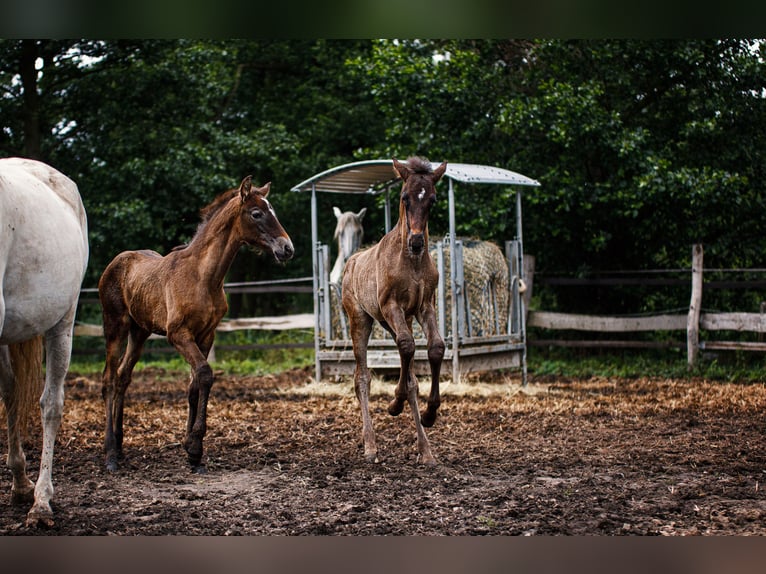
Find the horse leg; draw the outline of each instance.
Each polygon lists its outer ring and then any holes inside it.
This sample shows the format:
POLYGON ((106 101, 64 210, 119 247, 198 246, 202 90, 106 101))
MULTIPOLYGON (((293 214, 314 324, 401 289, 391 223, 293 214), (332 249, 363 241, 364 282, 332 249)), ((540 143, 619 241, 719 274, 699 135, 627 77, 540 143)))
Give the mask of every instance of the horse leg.
POLYGON ((389 403, 388 412, 391 416, 398 416, 403 410, 404 405, 408 398, 408 388, 411 384, 412 370, 412 364, 415 352, 415 344, 411 329, 411 324, 407 322, 402 312, 397 307, 392 307, 392 311, 385 315, 389 329, 393 334, 400 356, 400 375, 395 391, 394 399, 389 403))
POLYGON ((49 503, 55 491, 52 482, 52 472, 54 448, 62 417, 65 397, 64 380, 70 364, 72 345, 72 334, 76 304, 63 319, 45 334, 46 368, 44 391, 40 400, 43 431, 43 442, 38 479, 35 488, 35 501, 27 516, 27 527, 42 524, 49 527, 53 525, 53 514, 49 503))
POLYGON ((126 391, 132 380, 132 373, 141 355, 144 344, 151 333, 139 327, 137 323, 131 322, 126 349, 117 372, 116 385, 114 389, 114 396, 112 408, 113 413, 114 461, 124 460, 123 446, 124 428, 124 408, 126 391))
POLYGON ((105 366, 102 376, 102 396, 105 408, 105 435, 104 442, 105 464, 108 471, 112 472, 118 470, 118 450, 114 424, 114 407, 120 361, 121 349, 124 342, 128 335, 129 325, 130 320, 126 310, 116 312, 109 309, 108 301, 102 301, 104 324, 105 347, 106 351, 105 366))
POLYGON ((369 410, 369 401, 371 376, 367 364, 367 349, 373 323, 373 319, 358 307, 349 313, 350 331, 352 339, 355 361, 354 386, 356 396, 360 405, 363 426, 362 433, 364 448, 364 457, 369 462, 379 462, 374 430, 369 410))
POLYGON ((441 367, 445 351, 445 343, 439 332, 435 314, 432 307, 430 307, 423 312, 419 320, 427 337, 428 357, 431 374, 431 387, 426 409, 421 414, 421 422, 423 426, 430 427, 434 425, 437 415, 437 411, 440 405, 440 393, 439 380, 441 367))
POLYGON ((16 421, 16 414, 14 409, 8 409, 8 405, 12 403, 15 381, 11 364, 8 346, 0 346, 0 394, 6 407, 6 414, 8 433, 8 452, 6 463, 12 474, 13 481, 11 493, 11 504, 30 504, 34 498, 34 484, 28 477, 26 473, 26 459, 22 449, 19 430, 16 421))
POLYGON ((407 386, 407 401, 409 404, 416 430, 417 442, 418 451, 420 455, 421 462, 427 465, 436 465, 437 462, 431 451, 430 444, 422 424, 420 414, 418 408, 418 385, 417 380, 412 369, 412 362, 408 373, 407 386))
POLYGON ((206 415, 208 398, 214 379, 212 369, 206 359, 209 348, 209 344, 204 352, 200 348, 189 331, 184 329, 168 332, 168 340, 174 346, 190 365, 192 374, 188 391, 189 413, 187 421, 187 430, 183 445, 187 453, 187 459, 194 473, 205 473, 205 466, 201 463, 203 451, 203 440, 206 433, 206 415))
POLYGON ((388 409, 390 414, 397 415, 401 413, 405 400, 410 406, 416 431, 418 451, 423 463, 429 465, 438 464, 431 451, 429 442, 422 423, 418 407, 418 383, 414 373, 414 363, 415 343, 411 332, 408 327, 404 332, 399 332, 396 339, 399 350, 401 363, 400 376, 395 392, 395 396, 388 409))

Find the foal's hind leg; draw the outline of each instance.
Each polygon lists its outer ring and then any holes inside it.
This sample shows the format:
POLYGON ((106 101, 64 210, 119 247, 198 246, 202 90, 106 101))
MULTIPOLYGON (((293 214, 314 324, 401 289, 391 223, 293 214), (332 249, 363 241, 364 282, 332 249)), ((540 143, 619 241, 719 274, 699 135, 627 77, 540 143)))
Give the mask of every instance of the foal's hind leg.
POLYGON ((141 355, 144 345, 150 334, 149 332, 139 327, 135 322, 131 322, 127 345, 125 352, 118 369, 114 392, 113 415, 113 421, 116 457, 120 460, 124 458, 123 449, 124 423, 124 408, 126 392, 132 380, 132 373, 141 355))
POLYGON ((355 393, 360 405, 363 425, 362 434, 364 446, 364 458, 370 462, 378 462, 377 449, 374 430, 369 410, 369 401, 371 377, 367 364, 367 348, 373 322, 372 318, 361 310, 358 309, 349 314, 350 328, 353 344, 353 351, 356 365, 354 376, 355 393))

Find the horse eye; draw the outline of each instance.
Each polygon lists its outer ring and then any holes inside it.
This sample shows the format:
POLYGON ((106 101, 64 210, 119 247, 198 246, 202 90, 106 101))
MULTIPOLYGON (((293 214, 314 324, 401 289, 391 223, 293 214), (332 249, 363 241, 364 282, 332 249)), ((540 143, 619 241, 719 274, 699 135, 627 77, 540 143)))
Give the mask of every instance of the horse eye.
POLYGON ((263 212, 259 209, 253 209, 250 213, 251 217, 254 219, 259 219, 263 216, 263 212))

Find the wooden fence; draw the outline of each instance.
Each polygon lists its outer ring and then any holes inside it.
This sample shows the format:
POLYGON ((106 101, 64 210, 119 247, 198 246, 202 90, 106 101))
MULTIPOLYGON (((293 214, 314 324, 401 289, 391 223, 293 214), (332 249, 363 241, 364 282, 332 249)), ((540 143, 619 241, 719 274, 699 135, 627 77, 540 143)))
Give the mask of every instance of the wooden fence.
MULTIPOLYGON (((231 332, 241 330, 264 330, 313 329, 315 324, 313 312, 287 315, 224 319, 218 326, 217 332, 231 332)), ((313 293, 312 276, 288 279, 250 282, 225 283, 224 288, 228 294, 240 293, 245 294, 313 293), (307 282, 310 285, 300 285, 307 282)), ((313 348, 313 341, 303 343, 253 343, 245 345, 217 345, 218 350, 259 350, 277 348, 313 348)), ((77 322, 74 328, 74 336, 104 337, 102 325, 77 322)), ((86 288, 81 291, 80 304, 99 304, 96 288, 86 288)), ((150 352, 176 352, 171 346, 153 347, 150 352)), ((75 354, 103 353, 103 350, 74 349, 75 354)), ((151 339, 164 339, 164 337, 152 334, 151 339)), ((211 360, 215 360, 215 348, 211 352, 211 360)))
MULTIPOLYGON (((683 314, 660 314, 640 317, 584 315, 532 310, 528 312, 527 327, 554 330, 570 330, 615 333, 658 331, 686 331, 687 360, 690 368, 697 363, 700 350, 733 350, 766 351, 766 343, 762 341, 700 341, 700 331, 728 331, 766 333, 766 304, 762 304, 759 313, 730 312, 726 313, 702 313, 703 285, 719 288, 749 287, 754 288, 766 288, 766 281, 750 281, 746 283, 734 281, 704 283, 703 246, 698 244, 692 247, 691 280, 676 279, 628 278, 584 279, 552 278, 543 283, 555 285, 588 285, 592 286, 617 285, 690 285, 691 294, 688 312, 683 314)), ((540 346, 595 347, 622 348, 653 348, 682 347, 682 343, 667 341, 528 339, 528 345, 540 346)), ((533 273, 533 269, 527 271, 528 289, 531 293, 533 273)), ((765 271, 761 270, 741 270, 746 271, 765 271)))
MULTIPOLYGON (((766 334, 766 301, 762 305, 759 313, 734 312, 722 313, 702 312, 703 287, 720 289, 749 288, 764 289, 766 298, 766 280, 736 281, 704 281, 703 250, 701 244, 692 247, 692 268, 680 271, 690 272, 690 279, 646 277, 605 277, 588 279, 559 277, 534 278, 534 257, 526 255, 524 259, 527 289, 523 297, 528 310, 534 285, 609 286, 690 286, 690 301, 687 313, 670 314, 666 313, 647 316, 604 316, 532 310, 528 311, 526 323, 527 328, 607 333, 685 331, 685 346, 683 341, 651 341, 608 339, 553 339, 527 338, 528 346, 596 347, 609 348, 681 348, 686 346, 689 367, 697 363, 700 350, 729 350, 766 351, 766 344, 760 336, 758 341, 700 341, 700 331, 730 331, 766 334)), ((313 312, 292 315, 231 319, 222 321, 218 328, 219 332, 253 329, 277 330, 286 329, 312 329, 316 326, 313 312)), ((311 277, 293 279, 240 283, 227 283, 225 287, 228 293, 313 293, 313 287, 301 283, 312 283, 311 277)), ((313 342, 218 346, 222 350, 260 349, 296 347, 312 348, 313 342)), ((75 327, 75 336, 103 336, 101 326, 78 323, 75 327)), ((83 289, 81 299, 82 303, 98 303, 95 289, 83 289)), ((152 348, 153 352, 173 351, 168 348, 152 348)), ((740 270, 762 272, 766 270, 740 270)))

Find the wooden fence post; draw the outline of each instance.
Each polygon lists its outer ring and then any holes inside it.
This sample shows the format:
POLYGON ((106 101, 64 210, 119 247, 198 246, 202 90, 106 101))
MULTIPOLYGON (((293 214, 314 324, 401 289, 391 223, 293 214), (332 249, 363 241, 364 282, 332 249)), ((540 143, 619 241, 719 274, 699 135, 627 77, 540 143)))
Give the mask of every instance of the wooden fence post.
POLYGON ((535 262, 535 257, 528 254, 523 254, 523 275, 526 285, 526 289, 522 296, 525 307, 525 313, 528 313, 529 306, 532 298, 534 282, 535 262))
POLYGON ((688 369, 691 370, 697 365, 699 353, 699 327, 702 298, 703 278, 703 248, 701 244, 695 244, 692 248, 692 285, 690 306, 687 318, 687 351, 688 369))

